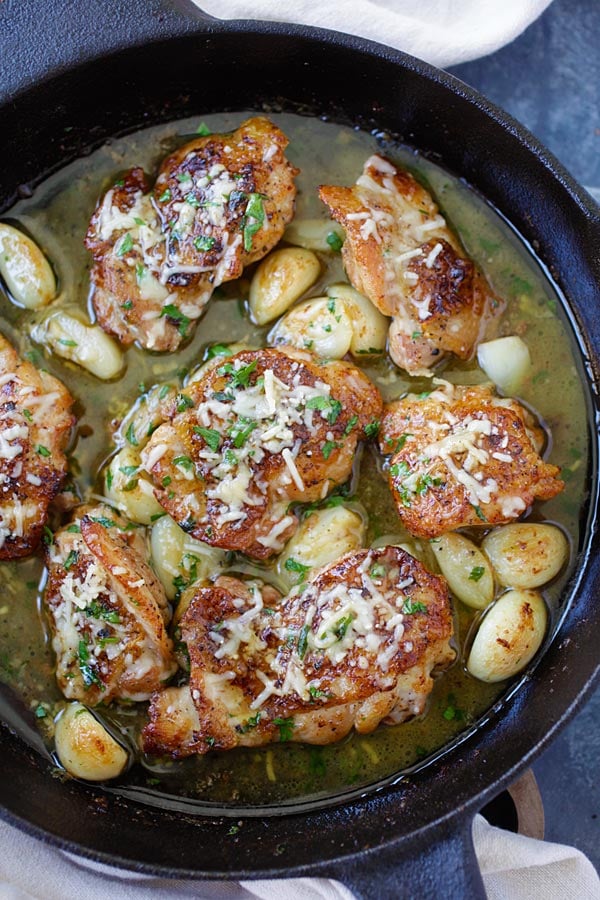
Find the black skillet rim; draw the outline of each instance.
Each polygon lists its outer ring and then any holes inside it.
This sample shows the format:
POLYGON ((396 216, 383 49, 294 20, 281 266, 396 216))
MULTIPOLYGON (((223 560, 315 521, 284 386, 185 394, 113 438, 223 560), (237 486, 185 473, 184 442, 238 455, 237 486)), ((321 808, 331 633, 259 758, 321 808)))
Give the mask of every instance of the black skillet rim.
MULTIPOLYGON (((386 58, 429 78, 477 107, 503 129, 507 130, 530 150, 567 192, 593 227, 597 226, 594 207, 565 171, 543 147, 520 126, 502 112, 455 79, 405 55, 371 43, 314 29, 259 23, 234 23, 218 28, 220 32, 234 31, 246 33, 281 34, 331 41, 339 38, 354 49, 386 58)), ((508 782, 544 748, 554 734, 576 711, 592 689, 594 678, 590 678, 580 690, 576 691, 570 702, 547 732, 519 762, 513 765, 492 783, 462 802, 460 808, 438 816, 410 835, 414 838, 423 837, 459 816, 465 816, 508 782)), ((54 834, 50 842, 69 850, 117 865, 132 867, 132 860, 122 856, 86 848, 76 842, 63 840, 54 834)), ((207 872, 202 870, 149 864, 140 864, 145 871, 192 876, 202 873, 206 877, 238 876, 246 871, 223 870, 207 872)), ((48 832, 6 811, 6 818, 31 833, 48 840, 48 832)), ((352 808, 364 808, 375 803, 380 807, 398 791, 387 789, 383 797, 372 797, 356 802, 352 808)), ((282 873, 284 867, 276 866, 253 870, 253 876, 282 873)), ((530 685, 524 685, 520 702, 517 696, 514 709, 506 712, 506 719, 515 717, 515 708, 523 705, 524 694, 530 685)), ((317 864, 290 868, 285 865, 285 874, 311 871, 317 864)), ((549 668, 548 656, 561 650, 555 644, 541 662, 540 668, 549 668)), ((566 645, 571 638, 562 632, 557 643, 566 645)), ((588 364, 588 380, 593 379, 593 364, 588 364)), ((352 852, 342 854, 341 858, 352 856, 352 852)), ((224 823, 230 825, 230 819, 224 823)))

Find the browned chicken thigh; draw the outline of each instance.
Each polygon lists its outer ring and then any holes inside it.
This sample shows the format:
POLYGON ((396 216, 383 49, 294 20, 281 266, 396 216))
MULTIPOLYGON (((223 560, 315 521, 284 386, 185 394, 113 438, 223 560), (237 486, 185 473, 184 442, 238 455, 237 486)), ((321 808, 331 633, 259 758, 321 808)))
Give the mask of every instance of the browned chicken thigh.
POLYGON ((318 572, 280 603, 274 602, 272 588, 266 599, 261 582, 242 583, 230 578, 197 591, 181 621, 182 638, 187 644, 191 666, 190 684, 154 694, 150 709, 150 721, 142 735, 146 752, 176 756, 290 740, 322 745, 342 739, 353 727, 362 734, 374 730, 381 721, 394 725, 422 712, 433 685, 431 673, 450 664, 456 655, 449 643, 453 631, 452 614, 445 580, 428 572, 419 562, 397 546, 351 552, 318 572))
POLYGON ((366 161, 363 172, 353 187, 321 186, 318 194, 347 233, 342 252, 347 274, 355 288, 366 296, 384 314, 392 317, 389 335, 389 352, 395 363, 412 375, 424 375, 449 352, 464 360, 470 357, 483 334, 487 319, 501 310, 501 304, 481 273, 466 255, 457 237, 448 226, 428 192, 408 172, 401 170, 381 156, 373 155, 366 161))
POLYGON ((564 488, 558 467, 545 463, 539 455, 544 436, 530 414, 515 400, 496 396, 488 386, 456 386, 434 379, 435 391, 422 395, 411 394, 386 406, 379 436, 380 448, 384 454, 390 454, 389 482, 402 523, 415 536, 432 538, 463 526, 483 526, 508 522, 521 516, 535 499, 550 499, 564 488))
POLYGON ((166 628, 169 612, 168 603, 162 586, 150 567, 146 543, 138 529, 109 506, 84 507, 70 524, 60 530, 47 550, 48 580, 44 596, 53 635, 52 644, 57 656, 57 682, 67 698, 80 700, 92 705, 117 699, 144 700, 175 672, 176 666, 166 628))
POLYGON ((170 420, 157 428, 142 452, 143 465, 153 479, 156 498, 178 524, 196 538, 225 549, 238 550, 261 560, 278 553, 297 527, 297 517, 288 507, 295 501, 309 502, 324 499, 335 486, 344 483, 350 475, 358 442, 365 439, 367 426, 381 416, 382 402, 378 391, 363 372, 346 362, 316 360, 310 353, 293 350, 266 349, 239 352, 210 368, 199 380, 190 382, 185 389, 192 406, 179 413, 174 403, 170 420))
POLYGON ((0 560, 15 559, 32 554, 39 544, 47 518, 49 504, 59 492, 65 479, 67 468, 65 450, 75 418, 71 413, 73 399, 62 383, 45 371, 36 369, 31 363, 22 360, 0 333, 0 560))
POLYGON ((192 333, 193 323, 198 319, 216 286, 240 276, 245 266, 263 257, 278 241, 293 215, 295 192, 294 177, 297 173, 283 154, 288 141, 283 132, 264 117, 251 118, 230 134, 201 136, 180 148, 162 163, 152 194, 146 174, 139 168, 132 169, 103 196, 92 217, 85 242, 95 259, 90 278, 94 286, 93 303, 100 326, 126 344, 137 341, 148 350, 173 350, 192 333))

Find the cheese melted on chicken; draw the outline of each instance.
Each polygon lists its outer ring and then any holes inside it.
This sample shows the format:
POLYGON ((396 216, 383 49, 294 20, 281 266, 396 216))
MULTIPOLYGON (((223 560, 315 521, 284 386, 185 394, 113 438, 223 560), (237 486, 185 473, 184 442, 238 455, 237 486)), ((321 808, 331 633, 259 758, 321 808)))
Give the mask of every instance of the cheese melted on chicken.
POLYGON ((142 463, 154 482, 156 499, 183 529, 201 541, 262 559, 279 552, 298 525, 297 517, 289 508, 290 503, 323 500, 334 487, 345 482, 350 474, 359 440, 364 440, 383 409, 379 392, 361 371, 349 363, 317 361, 311 354, 300 351, 267 349, 241 352, 222 360, 184 390, 191 406, 180 413, 174 402, 169 420, 155 431, 142 452, 142 463))
POLYGON ((545 463, 539 455, 543 442, 543 434, 529 413, 515 400, 496 396, 488 386, 456 386, 434 378, 435 391, 422 395, 411 394, 386 406, 379 437, 383 454, 390 454, 389 482, 402 523, 415 536, 432 538, 461 527, 490 525, 508 522, 521 516, 535 499, 545 500, 553 497, 564 488, 558 467, 545 463))
POLYGON ((293 215, 295 193, 294 176, 298 173, 285 158, 284 151, 288 141, 283 132, 264 117, 250 118, 231 134, 197 137, 163 161, 153 191, 142 169, 132 169, 102 197, 92 217, 85 243, 95 258, 90 277, 94 286, 93 303, 100 326, 127 345, 137 340, 144 348, 156 350, 174 350, 191 332, 192 323, 199 318, 215 287, 240 276, 245 266, 262 258, 278 242, 293 215))
POLYGON ((52 644, 57 657, 57 681, 66 698, 80 700, 92 705, 117 699, 144 701, 167 680, 177 668, 172 653, 172 644, 165 631, 170 609, 162 586, 150 567, 146 542, 137 528, 109 507, 100 505, 83 509, 71 524, 57 532, 47 551, 48 580, 44 597, 53 635, 52 644))
POLYGON ((67 461, 64 452, 75 420, 70 411, 74 400, 61 382, 49 374, 20 359, 10 344, 0 334, 0 559, 7 560, 19 558, 31 554, 38 546, 47 520, 48 506, 60 490, 67 472, 67 461))
POLYGON ((322 745, 342 739, 353 727, 361 734, 373 731, 381 721, 394 725, 422 712, 433 685, 431 673, 452 663, 455 654, 449 643, 454 628, 446 581, 430 573, 416 560, 397 546, 350 553, 323 569, 278 604, 259 582, 241 583, 232 578, 218 579, 213 587, 198 589, 181 621, 182 638, 187 644, 191 665, 190 684, 158 693, 151 699, 150 720, 142 735, 145 752, 178 756, 290 740, 322 745))
POLYGON ((464 360, 470 358, 485 329, 486 319, 500 311, 501 306, 482 274, 465 254, 456 235, 451 231, 428 192, 407 172, 398 169, 384 158, 374 155, 366 161, 363 173, 353 187, 321 186, 318 194, 347 233, 342 252, 348 276, 355 288, 369 298, 382 313, 392 317, 389 335, 389 352, 395 363, 412 375, 427 375, 431 366, 439 362, 449 352, 464 360))

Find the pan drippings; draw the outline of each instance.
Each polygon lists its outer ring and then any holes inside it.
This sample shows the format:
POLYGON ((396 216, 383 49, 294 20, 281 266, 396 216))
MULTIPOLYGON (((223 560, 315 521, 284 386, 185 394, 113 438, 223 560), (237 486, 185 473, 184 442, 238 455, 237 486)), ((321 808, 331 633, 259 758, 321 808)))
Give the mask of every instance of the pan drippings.
MULTIPOLYGON (((505 306, 498 334, 522 336, 531 354, 531 368, 518 396, 552 435, 551 462, 560 467, 568 489, 533 510, 528 520, 556 523, 568 537, 573 559, 542 591, 550 612, 550 634, 562 613, 561 592, 570 574, 580 538, 580 513, 584 499, 587 465, 586 410, 575 349, 557 292, 533 254, 505 220, 464 182, 384 134, 367 134, 314 119, 278 113, 270 118, 290 137, 287 158, 299 169, 296 220, 326 219, 317 191, 319 184, 354 184, 367 158, 377 152, 409 169, 434 196, 444 216, 505 306)), ((146 721, 147 704, 100 705, 95 713, 135 755, 135 762, 112 788, 135 792, 145 801, 176 805, 182 801, 241 806, 303 801, 357 789, 409 770, 482 722, 507 689, 507 682, 484 683, 469 675, 465 662, 481 611, 454 599, 457 662, 437 678, 425 713, 398 726, 381 726, 369 736, 352 733, 341 742, 321 747, 281 741, 266 747, 246 747, 161 763, 139 753, 139 734, 146 721)), ((253 348, 265 347, 270 325, 254 325, 249 313, 250 271, 217 289, 190 342, 173 353, 152 353, 132 345, 125 353, 126 369, 115 381, 102 382, 87 371, 48 352, 30 336, 42 313, 1 300, 2 330, 23 357, 61 379, 75 398, 78 423, 69 456, 70 471, 80 499, 96 502, 105 490, 99 473, 115 449, 110 435, 138 398, 156 385, 181 386, 209 345, 232 344, 253 348)), ((90 259, 82 243, 95 204, 111 180, 135 164, 155 173, 160 161, 199 129, 199 117, 146 130, 114 141, 51 176, 3 217, 27 232, 43 247, 57 274, 59 295, 52 308, 67 312, 88 307, 90 259)), ((56 663, 40 598, 46 579, 41 554, 22 561, 1 563, 0 640, 0 678, 22 698, 24 723, 35 722, 52 752, 55 718, 66 703, 55 682, 56 663)), ((427 538, 413 540, 404 528, 382 472, 382 460, 373 443, 356 455, 350 486, 341 499, 366 525, 366 546, 410 542, 426 564, 436 558, 427 538)), ((428 378, 404 375, 384 354, 366 354, 353 360, 374 381, 386 402, 432 389, 428 378)), ((347 281, 338 249, 342 238, 328 219, 328 252, 317 252, 322 268, 307 295, 327 298, 330 285, 347 281)), ((221 573, 259 576, 281 589, 281 571, 273 561, 254 563, 237 553, 224 561, 221 573)), ((475 362, 453 360, 440 370, 441 377, 458 384, 481 384, 486 378, 475 362)), ((241 113, 206 116, 203 127, 215 132, 233 129, 246 117, 241 113)), ((479 546, 483 534, 476 528, 462 531, 479 546)), ((483 576, 477 565, 472 570, 473 585, 483 576)), ((440 253, 433 244, 431 262, 440 253)))

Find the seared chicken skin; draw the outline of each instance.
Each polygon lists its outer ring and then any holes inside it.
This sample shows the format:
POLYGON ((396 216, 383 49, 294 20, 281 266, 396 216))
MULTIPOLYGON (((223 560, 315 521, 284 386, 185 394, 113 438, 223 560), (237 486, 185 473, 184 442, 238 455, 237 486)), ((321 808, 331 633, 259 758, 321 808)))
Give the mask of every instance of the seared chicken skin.
POLYGON ((296 171, 285 158, 284 150, 288 142, 283 132, 264 117, 249 119, 231 134, 198 137, 178 150, 162 163, 152 194, 145 174, 139 167, 131 170, 103 196, 92 217, 85 244, 95 257, 91 277, 94 288, 93 303, 100 326, 127 345, 137 340, 145 349, 174 350, 191 334, 192 323, 198 319, 216 286, 240 276, 245 266, 263 257, 278 242, 293 215, 296 171))
POLYGON ((415 559, 398 547, 353 552, 321 570, 279 604, 266 600, 260 582, 243 584, 229 578, 197 591, 181 621, 182 638, 187 644, 191 666, 190 685, 157 693, 151 700, 150 721, 142 733, 145 752, 178 756, 290 740, 322 745, 342 739, 353 727, 361 734, 373 731, 381 721, 394 725, 422 712, 433 685, 431 671, 450 665, 455 655, 449 643, 453 631, 452 614, 445 579, 431 574, 415 559))
POLYGON ((558 467, 545 463, 539 455, 544 436, 528 412, 515 400, 497 397, 487 386, 455 386, 440 380, 433 380, 438 387, 427 395, 411 395, 387 405, 379 433, 380 449, 385 454, 390 454, 389 483, 403 524, 414 536, 433 538, 460 527, 494 525, 508 522, 521 516, 535 499, 545 500, 553 497, 564 488, 558 467))
POLYGON ((31 554, 38 546, 46 523, 49 504, 60 491, 67 472, 67 461, 64 453, 75 420, 70 410, 74 400, 62 383, 51 375, 22 360, 4 337, 0 334, 0 560, 16 559, 31 554))
POLYGON ((145 700, 173 674, 177 667, 172 654, 172 644, 166 632, 169 609, 164 590, 149 565, 149 557, 144 538, 136 528, 113 509, 100 505, 83 509, 70 525, 58 531, 47 551, 48 579, 44 597, 53 635, 52 644, 57 657, 57 681, 66 698, 82 700, 91 705, 116 699, 145 700))
POLYGON ((363 173, 353 187, 321 186, 318 194, 347 233, 342 252, 346 271, 355 288, 369 298, 382 313, 392 317, 389 335, 389 352, 395 363, 412 375, 428 375, 430 368, 450 352, 465 360, 471 357, 484 331, 487 317, 500 311, 501 305, 482 274, 466 256, 456 235, 451 231, 428 192, 410 174, 375 154, 366 161, 363 173))
POLYGON ((222 360, 185 388, 191 406, 180 413, 173 402, 170 420, 156 430, 142 451, 142 463, 153 479, 156 499, 185 531, 214 546, 242 552, 260 560, 278 553, 297 527, 297 516, 288 508, 291 502, 308 502, 324 499, 335 486, 344 483, 350 475, 358 442, 366 437, 365 429, 381 415, 382 403, 378 390, 359 369, 345 362, 324 362, 303 351, 268 349, 241 352, 222 360))

